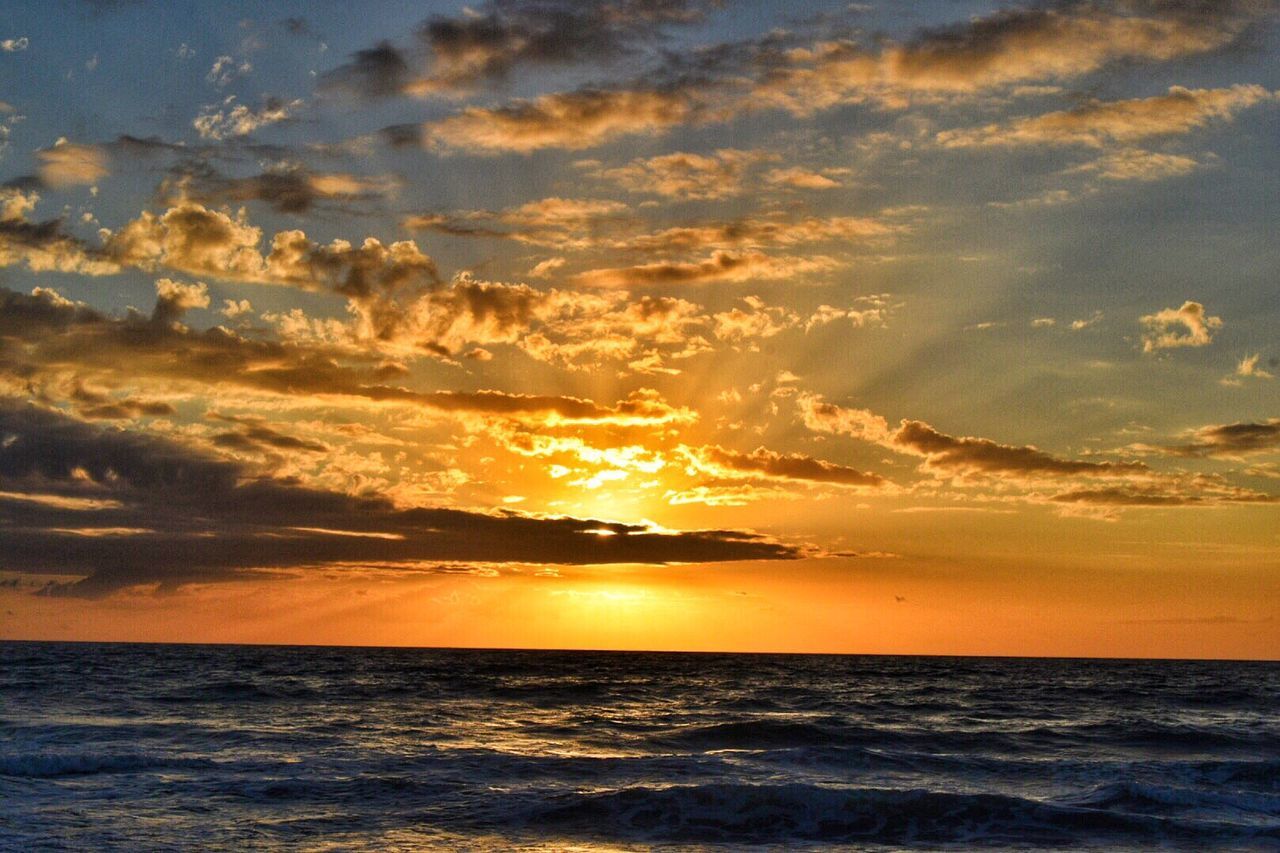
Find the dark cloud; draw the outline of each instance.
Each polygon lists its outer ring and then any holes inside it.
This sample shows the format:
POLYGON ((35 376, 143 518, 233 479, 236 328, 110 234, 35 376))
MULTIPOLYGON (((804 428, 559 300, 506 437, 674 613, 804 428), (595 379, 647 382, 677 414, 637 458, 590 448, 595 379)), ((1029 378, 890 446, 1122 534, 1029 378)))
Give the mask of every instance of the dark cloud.
POLYGON ((882 476, 800 454, 783 454, 760 447, 750 453, 740 453, 717 446, 703 448, 696 455, 706 464, 732 472, 784 480, 794 480, 837 485, 879 487, 889 482, 882 476))
POLYGON ((78 404, 77 412, 81 417, 91 420, 127 420, 147 416, 151 417, 168 416, 175 413, 175 409, 168 403, 129 397, 120 398, 88 389, 77 383, 70 396, 71 400, 78 404))
POLYGON ((1234 457, 1280 449, 1280 418, 1273 418, 1260 422, 1245 422, 1208 426, 1195 431, 1193 441, 1187 444, 1168 446, 1160 449, 1168 455, 1191 457, 1234 457))
POLYGON ((231 416, 211 412, 208 417, 213 420, 236 425, 236 429, 214 435, 211 440, 216 447, 253 452, 270 451, 299 451, 317 453, 329 452, 330 448, 323 443, 301 439, 280 432, 268 426, 261 418, 242 416, 231 416))
POLYGON ((686 0, 622 0, 618 2, 582 2, 578 0, 522 0, 507 2, 498 1, 483 14, 457 17, 435 16, 424 23, 419 34, 431 53, 431 73, 425 84, 451 88, 479 81, 505 79, 518 64, 567 64, 577 62, 609 62, 657 39, 666 25, 694 23, 705 18, 706 4, 691 3, 686 0))
POLYGON ((709 7, 719 4, 686 0, 496 0, 480 10, 457 16, 436 15, 421 23, 415 47, 401 50, 388 40, 353 54, 349 62, 324 74, 320 88, 363 97, 379 98, 403 94, 426 94, 455 91, 480 83, 505 80, 519 66, 585 63, 606 64, 660 42, 667 26, 691 24, 703 20, 709 7))
POLYGON ((939 432, 927 424, 919 421, 903 421, 898 432, 893 435, 890 446, 927 457, 928 467, 962 473, 997 474, 1056 477, 1082 475, 1101 476, 1129 476, 1147 471, 1146 465, 1135 462, 1092 462, 1063 459, 1029 446, 1004 445, 984 438, 956 437, 939 432))
POLYGON ((1215 482, 1197 483, 1192 480, 1191 485, 1212 487, 1200 493, 1179 488, 1178 484, 1166 482, 1148 486, 1121 486, 1105 488, 1072 490, 1052 496, 1051 500, 1057 503, 1091 505, 1103 507, 1122 507, 1131 506, 1166 507, 1209 505, 1224 503, 1269 504, 1277 502, 1277 497, 1245 489, 1225 487, 1215 482))
POLYGON ((352 54, 350 62, 326 73, 319 79, 319 90, 364 97, 387 97, 403 93, 412 78, 409 63, 404 55, 390 42, 384 41, 371 48, 357 51, 352 54))
POLYGON ((379 132, 384 142, 392 148, 418 147, 423 144, 425 137, 423 126, 419 124, 398 124, 385 127, 379 132))
POLYGON ((83 580, 58 589, 62 594, 96 596, 135 584, 154 583, 171 586, 196 581, 230 580, 255 569, 300 568, 338 562, 465 561, 575 564, 695 562, 798 558, 799 549, 742 531, 714 530, 661 534, 633 525, 583 519, 533 517, 507 512, 492 514, 440 508, 400 509, 382 497, 362 497, 308 488, 291 481, 255 477, 244 465, 207 455, 166 439, 115 429, 103 429, 11 399, 0 400, 0 472, 6 486, 0 509, 6 539, 0 569, 87 575, 83 580))
POLYGON ((73 272, 95 275, 118 271, 116 263, 99 248, 89 246, 77 237, 66 231, 63 219, 52 219, 40 222, 33 222, 22 219, 0 219, 0 267, 23 263, 32 270, 38 272, 52 271, 73 272))
POLYGON ((351 202, 378 199, 389 185, 386 181, 343 174, 319 173, 297 166, 269 171, 245 177, 234 178, 226 176, 204 164, 197 165, 188 163, 177 170, 173 179, 183 196, 207 204, 239 203, 261 201, 279 212, 297 214, 309 212, 318 205, 325 204, 336 209, 347 209, 351 202))

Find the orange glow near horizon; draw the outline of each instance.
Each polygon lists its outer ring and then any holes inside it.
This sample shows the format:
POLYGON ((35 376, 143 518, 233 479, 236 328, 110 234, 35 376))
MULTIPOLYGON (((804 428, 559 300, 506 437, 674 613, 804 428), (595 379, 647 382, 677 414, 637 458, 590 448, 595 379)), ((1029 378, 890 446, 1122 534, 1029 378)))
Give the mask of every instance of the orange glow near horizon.
POLYGON ((1275 10, 1249 3, 1190 16, 1157 3, 978 9, 961 21, 947 4, 830 4, 799 23, 776 4, 743 19, 715 4, 687 13, 611 11, 603 42, 579 43, 554 62, 512 41, 465 62, 420 40, 417 11, 381 6, 358 31, 327 12, 324 42, 258 20, 226 24, 175 20, 184 51, 147 31, 147 51, 117 50, 86 66, 74 38, 17 9, 40 36, 6 37, 0 63, 15 69, 0 112, 0 638, 959 654, 1275 657, 1280 646, 1280 398, 1274 198, 1280 197, 1280 66, 1244 39, 1275 40, 1275 10), (138 57, 165 57, 155 91, 132 84, 157 73, 138 57), (369 67, 370 43, 393 63, 369 67))

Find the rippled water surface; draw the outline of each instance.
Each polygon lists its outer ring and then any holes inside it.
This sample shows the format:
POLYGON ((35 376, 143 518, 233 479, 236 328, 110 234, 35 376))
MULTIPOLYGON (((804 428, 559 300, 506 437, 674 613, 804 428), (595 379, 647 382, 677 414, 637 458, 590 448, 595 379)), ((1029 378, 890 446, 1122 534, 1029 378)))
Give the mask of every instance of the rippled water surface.
POLYGON ((24 643, 0 643, 0 846, 7 850, 334 849, 640 849, 845 848, 1280 849, 1280 664, 488 651, 24 643))

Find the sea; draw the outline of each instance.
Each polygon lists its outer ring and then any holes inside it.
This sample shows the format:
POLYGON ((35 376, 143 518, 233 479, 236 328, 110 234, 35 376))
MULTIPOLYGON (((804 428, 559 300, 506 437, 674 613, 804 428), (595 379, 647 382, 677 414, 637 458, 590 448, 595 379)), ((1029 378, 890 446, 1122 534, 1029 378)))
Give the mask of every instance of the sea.
POLYGON ((352 851, 443 850, 1280 850, 1280 663, 532 651, 0 642, 0 848, 7 851, 332 850, 352 851))

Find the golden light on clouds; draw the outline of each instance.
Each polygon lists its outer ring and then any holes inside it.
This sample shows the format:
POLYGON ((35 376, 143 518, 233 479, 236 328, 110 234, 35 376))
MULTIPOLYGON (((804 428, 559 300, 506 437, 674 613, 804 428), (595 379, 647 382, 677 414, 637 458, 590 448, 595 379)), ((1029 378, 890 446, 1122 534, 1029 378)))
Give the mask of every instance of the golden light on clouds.
POLYGON ((591 647, 1274 656, 1280 403, 1272 285, 1277 96, 1274 10, 1266 4, 1082 3, 988 7, 960 20, 944 5, 821 4, 802 22, 766 5, 748 21, 715 4, 680 2, 568 12, 549 42, 523 3, 418 13, 374 4, 359 34, 324 9, 304 29, 245 18, 236 46, 209 32, 141 33, 136 51, 100 51, 91 68, 59 32, 0 54, 14 81, 0 108, 0 597, 8 636, 178 637, 187 623, 205 639, 591 647), (475 35, 486 15, 508 27, 475 35))

